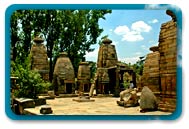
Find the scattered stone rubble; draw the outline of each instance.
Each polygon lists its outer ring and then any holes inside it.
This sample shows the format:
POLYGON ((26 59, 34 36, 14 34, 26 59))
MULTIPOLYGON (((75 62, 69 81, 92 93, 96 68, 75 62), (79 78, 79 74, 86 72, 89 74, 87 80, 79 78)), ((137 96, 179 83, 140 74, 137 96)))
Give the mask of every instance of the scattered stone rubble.
POLYGON ((137 95, 137 89, 135 88, 133 89, 127 89, 125 90, 120 92, 120 101, 117 101, 117 103, 119 106, 130 107, 134 107, 139 105, 138 100, 139 102, 139 97, 137 95))

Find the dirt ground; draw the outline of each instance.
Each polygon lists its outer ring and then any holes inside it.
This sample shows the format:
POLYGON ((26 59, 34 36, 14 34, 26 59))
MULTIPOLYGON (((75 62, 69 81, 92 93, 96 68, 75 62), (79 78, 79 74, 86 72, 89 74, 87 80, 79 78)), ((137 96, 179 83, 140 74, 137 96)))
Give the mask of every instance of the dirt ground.
MULTIPOLYGON (((116 101, 120 99, 119 98, 113 97, 103 97, 97 98, 99 97, 91 98, 89 99, 91 100, 95 100, 91 102, 81 102, 73 101, 73 99, 77 99, 77 97, 69 97, 67 98, 61 98, 49 99, 46 101, 48 106, 49 105, 52 109, 53 111, 52 115, 170 115, 172 114, 168 112, 156 111, 150 112, 140 113, 140 108, 139 106, 135 107, 125 108, 117 105, 116 101)), ((29 108, 25 109, 25 113, 26 112, 29 114, 41 115, 40 112, 41 106, 38 106, 34 108, 29 108)))

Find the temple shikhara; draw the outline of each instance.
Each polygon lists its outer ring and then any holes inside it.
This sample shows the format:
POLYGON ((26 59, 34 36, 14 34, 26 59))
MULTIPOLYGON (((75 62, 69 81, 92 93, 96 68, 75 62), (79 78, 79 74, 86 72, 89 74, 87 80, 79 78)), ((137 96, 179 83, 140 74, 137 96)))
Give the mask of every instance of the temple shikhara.
POLYGON ((44 40, 38 36, 33 39, 34 44, 32 45, 30 53, 31 55, 31 69, 33 70, 37 70, 41 75, 44 80, 49 80, 49 66, 47 52, 45 45, 43 44, 44 40))

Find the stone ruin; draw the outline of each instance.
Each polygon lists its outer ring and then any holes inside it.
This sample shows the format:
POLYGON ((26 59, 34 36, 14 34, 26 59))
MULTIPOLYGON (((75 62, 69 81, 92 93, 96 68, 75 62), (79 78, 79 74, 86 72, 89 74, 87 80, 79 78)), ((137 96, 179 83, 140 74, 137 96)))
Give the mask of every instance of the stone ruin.
POLYGON ((107 68, 111 67, 116 66, 116 65, 118 61, 117 54, 116 52, 115 45, 110 44, 113 42, 109 39, 105 39, 102 41, 102 45, 101 43, 98 54, 97 67, 100 68, 107 68))
POLYGON ((176 108, 176 78, 177 60, 177 22, 176 17, 172 11, 168 10, 165 12, 172 17, 172 20, 166 23, 162 24, 160 33, 159 38, 159 43, 160 61, 160 73, 161 83, 160 88, 161 92, 160 94, 161 102, 159 105, 160 110, 167 111, 171 111, 173 112, 176 108))
POLYGON ((36 37, 33 39, 34 43, 31 48, 30 55, 31 53, 31 69, 33 70, 37 70, 41 75, 44 80, 48 81, 49 79, 49 66, 47 52, 45 45, 43 44, 44 40, 41 38, 37 36, 38 37, 36 37))
MULTIPOLYGON (((98 55, 97 66, 97 70, 96 75, 94 80, 95 82, 95 86, 92 87, 96 87, 96 93, 99 94, 112 94, 115 96, 119 96, 120 91, 123 90, 123 76, 125 72, 127 72, 131 75, 135 86, 136 86, 136 78, 135 74, 132 69, 131 69, 127 66, 126 65, 119 62, 118 60, 116 51, 115 46, 115 45, 110 44, 113 42, 109 39, 104 39, 101 44, 99 50, 98 55)), ((92 92, 91 90, 90 92, 92 92)))
POLYGON ((100 94, 109 94, 110 89, 109 85, 110 81, 109 77, 108 70, 107 68, 97 68, 97 79, 98 81, 96 89, 97 87, 97 93, 100 94))
POLYGON ((155 94, 155 92, 159 92, 160 90, 160 82, 159 63, 160 57, 158 46, 154 46, 149 49, 153 52, 148 54, 147 54, 143 69, 143 73, 141 81, 143 86, 148 86, 155 94))
POLYGON ((117 56, 116 50, 114 45, 110 44, 113 42, 109 39, 105 39, 102 41, 102 45, 101 43, 98 54, 97 67, 97 75, 96 90, 97 94, 110 94, 108 93, 112 91, 112 89, 109 84, 110 84, 110 80, 108 70, 108 68, 113 67, 115 67, 118 61, 117 56))
POLYGON ((89 62, 80 62, 78 70, 77 80, 77 84, 79 92, 89 92, 90 88, 90 84, 91 74, 90 69, 89 62))
POLYGON ((74 69, 72 64, 69 58, 68 56, 67 58, 67 53, 65 52, 61 52, 60 55, 57 60, 54 68, 53 77, 53 82, 55 94, 57 95, 65 93, 69 94, 74 93, 75 78, 74 69))
POLYGON ((156 94, 160 100, 160 102, 158 106, 158 109, 164 111, 168 111, 172 112, 175 111, 176 107, 176 78, 177 58, 177 23, 176 16, 169 9, 165 12, 172 17, 172 20, 162 24, 161 26, 161 30, 159 36, 159 43, 157 47, 153 47, 150 49, 154 52, 149 54, 148 54, 146 59, 145 61, 143 74, 142 81, 142 88, 143 86, 147 86, 154 92, 159 92, 159 94, 156 94))

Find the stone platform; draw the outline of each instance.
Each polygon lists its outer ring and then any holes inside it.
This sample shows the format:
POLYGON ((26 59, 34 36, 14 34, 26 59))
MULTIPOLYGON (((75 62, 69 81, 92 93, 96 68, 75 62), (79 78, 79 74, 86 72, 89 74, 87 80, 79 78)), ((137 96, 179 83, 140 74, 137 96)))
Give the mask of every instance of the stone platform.
MULTIPOLYGON (((96 100, 93 102, 86 102, 82 103, 74 101, 71 100, 76 99, 78 98, 76 97, 69 97, 65 98, 58 98, 47 100, 47 105, 51 107, 53 111, 53 113, 49 115, 168 115, 172 114, 168 112, 156 111, 150 112, 140 113, 140 109, 139 106, 126 108, 118 106, 116 102, 120 99, 119 98, 113 97, 106 97, 94 98, 90 98, 96 100)), ((40 113, 41 106, 37 106, 34 108, 27 108, 24 110, 25 114, 39 115, 43 115, 40 113)))
POLYGON ((79 102, 94 102, 95 100, 94 99, 90 99, 90 97, 88 96, 79 96, 79 97, 75 99, 71 99, 74 101, 79 102))

